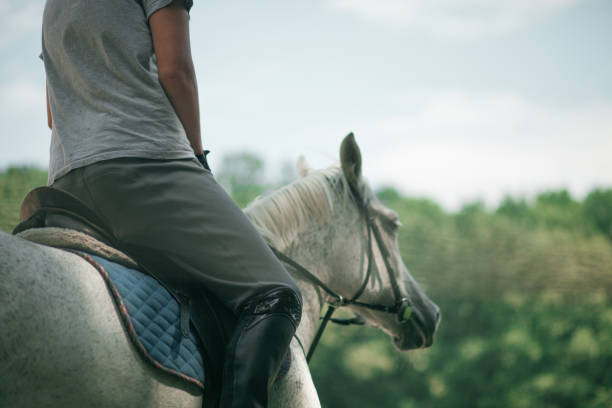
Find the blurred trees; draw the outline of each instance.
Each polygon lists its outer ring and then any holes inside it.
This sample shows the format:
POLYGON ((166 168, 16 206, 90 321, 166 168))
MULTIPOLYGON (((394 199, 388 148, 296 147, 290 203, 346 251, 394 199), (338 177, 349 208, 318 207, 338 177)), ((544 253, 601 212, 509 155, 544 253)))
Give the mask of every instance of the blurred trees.
POLYGON ((242 208, 255 197, 261 194, 264 190, 264 161, 257 155, 247 152, 240 152, 227 155, 223 157, 219 170, 216 177, 218 181, 228 192, 242 208))
POLYGON ((296 165, 288 161, 282 161, 278 179, 271 182, 266 180, 266 169, 264 161, 261 157, 254 153, 246 151, 229 154, 223 157, 217 172, 215 168, 212 168, 217 180, 239 205, 239 206, 244 207, 256 197, 270 191, 274 188, 287 184, 297 178, 296 165))
POLYGON ((22 200, 29 191, 36 187, 47 184, 47 172, 31 167, 12 167, 0 173, 0 230, 11 232, 14 227, 19 223, 20 208, 22 200))
MULTIPOLYGON (((544 192, 531 199, 507 197, 492 212, 479 202, 467 204, 457 213, 448 213, 432 200, 404 197, 391 187, 378 191, 379 199, 398 212, 403 223, 399 237, 404 262, 432 299, 442 308, 442 321, 434 346, 426 351, 399 352, 394 349, 389 338, 378 329, 330 326, 313 358, 311 368, 324 407, 331 408, 423 408, 564 407, 612 408, 612 235, 612 189, 595 189, 583 200, 574 199, 566 190, 544 192)), ((215 175, 242 206, 271 187, 265 182, 264 161, 249 153, 240 153, 224 159, 215 175)), ((17 223, 19 203, 28 190, 47 181, 45 172, 24 168, 13 168, 0 174, 0 228, 8 232, 17 223)))
POLYGON ((413 407, 580 407, 595 408, 612 407, 612 317, 612 246, 606 223, 612 213, 608 190, 595 190, 582 202, 573 199, 567 191, 544 192, 531 200, 506 198, 495 211, 487 211, 481 203, 466 204, 457 214, 448 214, 430 200, 404 198, 393 189, 383 189, 377 195, 398 212, 403 223, 400 233, 400 247, 406 265, 442 310, 442 321, 435 344, 430 350, 401 353, 393 349, 389 338, 374 329, 332 327, 312 360, 313 377, 325 406, 337 408, 352 407, 404 408, 413 407))
POLYGON ((612 189, 603 190, 601 189, 596 189, 587 196, 584 203, 584 208, 585 218, 589 221, 602 233, 612 240, 612 189))

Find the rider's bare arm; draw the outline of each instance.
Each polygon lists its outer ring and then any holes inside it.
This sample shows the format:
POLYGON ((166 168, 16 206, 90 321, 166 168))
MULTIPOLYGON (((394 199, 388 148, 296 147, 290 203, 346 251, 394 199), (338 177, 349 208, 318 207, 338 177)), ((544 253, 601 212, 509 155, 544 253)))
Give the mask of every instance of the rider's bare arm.
POLYGON ((184 0, 174 0, 172 4, 155 12, 149 19, 155 52, 157 57, 159 80, 184 127, 191 146, 196 154, 202 152, 198 95, 196 78, 190 50, 189 25, 189 16, 184 7, 184 0))
POLYGON ((52 116, 50 108, 49 98, 48 91, 48 86, 46 89, 46 98, 47 116, 47 120, 49 129, 52 129, 52 116))

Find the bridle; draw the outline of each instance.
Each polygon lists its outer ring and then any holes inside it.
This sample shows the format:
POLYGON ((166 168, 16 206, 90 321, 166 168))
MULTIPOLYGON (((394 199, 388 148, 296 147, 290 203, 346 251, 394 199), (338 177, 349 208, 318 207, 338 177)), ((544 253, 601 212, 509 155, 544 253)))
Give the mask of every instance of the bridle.
POLYGON ((347 319, 337 319, 331 318, 337 308, 352 305, 386 313, 395 314, 399 323, 409 321, 412 315, 413 306, 410 300, 401 294, 394 269, 390 260, 390 254, 382 239, 380 231, 369 211, 368 203, 364 201, 356 187, 352 183, 348 182, 352 193, 358 207, 366 222, 368 237, 368 266, 365 279, 355 294, 350 298, 346 298, 332 290, 316 276, 301 265, 272 246, 270 247, 277 257, 297 270, 313 283, 322 289, 334 299, 326 301, 328 307, 306 356, 307 362, 309 362, 329 321, 345 325, 353 324, 364 325, 364 320, 359 316, 347 319), (358 301, 365 290, 371 277, 374 264, 372 235, 375 240, 384 261, 385 267, 390 280, 396 304, 390 306, 388 305, 367 303, 358 301))

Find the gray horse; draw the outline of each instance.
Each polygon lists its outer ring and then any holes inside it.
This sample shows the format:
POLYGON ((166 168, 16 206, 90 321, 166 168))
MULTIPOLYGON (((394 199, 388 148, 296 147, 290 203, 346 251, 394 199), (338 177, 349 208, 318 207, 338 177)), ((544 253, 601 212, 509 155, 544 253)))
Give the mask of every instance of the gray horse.
MULTIPOLYGON (((0 232, 0 407, 90 407, 201 407, 202 399, 199 390, 194 386, 154 368, 142 358, 128 338, 103 280, 95 269, 80 257, 64 251, 40 245, 0 232)), ((284 254, 308 269, 326 288, 289 263, 287 267, 299 284, 304 298, 303 318, 291 347, 295 357, 287 376, 276 382, 270 400, 271 407, 315 408, 320 406, 304 354, 313 342, 321 314, 327 302, 335 301, 329 290, 349 299, 358 292, 370 274, 359 300, 367 304, 393 305, 397 300, 392 285, 396 287, 411 304, 412 318, 403 321, 394 314, 353 304, 348 306, 365 319, 366 323, 379 328, 390 335, 396 348, 403 350, 430 346, 439 320, 439 310, 419 288, 402 262, 397 244, 398 216, 379 202, 361 176, 361 157, 353 136, 349 135, 342 143, 341 166, 318 171, 311 170, 302 159, 299 164, 299 180, 250 204, 245 211, 268 242, 284 254), (364 215, 354 201, 355 192, 363 198, 380 239, 373 244, 364 215), (395 277, 390 279, 389 267, 395 277)))

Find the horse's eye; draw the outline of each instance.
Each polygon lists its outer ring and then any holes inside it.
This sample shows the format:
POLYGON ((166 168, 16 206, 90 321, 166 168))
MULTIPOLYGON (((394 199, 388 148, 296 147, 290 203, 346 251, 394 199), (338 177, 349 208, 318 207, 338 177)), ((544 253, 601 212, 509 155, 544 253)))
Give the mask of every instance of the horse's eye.
POLYGON ((390 219, 389 219, 387 223, 391 231, 396 232, 398 231, 402 224, 401 223, 397 217, 395 217, 390 219))
POLYGON ((373 206, 372 209, 374 213, 377 213, 379 219, 382 225, 384 225, 387 230, 391 232, 396 233, 401 225, 398 214, 394 211, 381 205, 377 206, 373 206))

